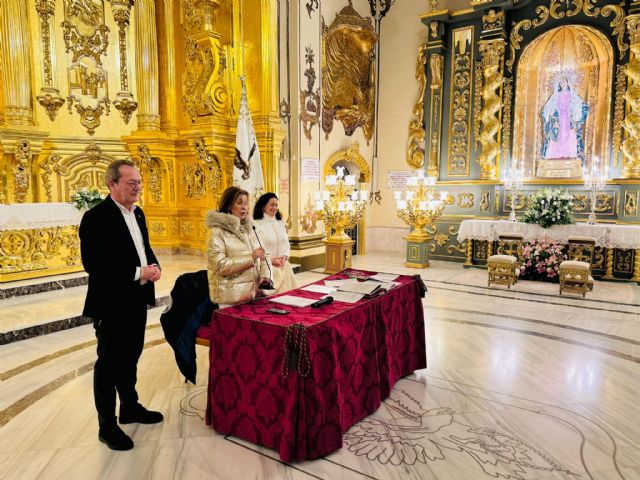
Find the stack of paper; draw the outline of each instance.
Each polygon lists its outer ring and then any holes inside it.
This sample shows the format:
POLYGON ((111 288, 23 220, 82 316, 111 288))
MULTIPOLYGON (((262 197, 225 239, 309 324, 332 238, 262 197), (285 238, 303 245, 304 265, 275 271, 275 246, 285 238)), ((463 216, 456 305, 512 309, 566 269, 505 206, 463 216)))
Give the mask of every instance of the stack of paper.
POLYGON ((278 297, 269 299, 269 301, 286 305, 294 306, 299 307, 304 307, 308 306, 317 301, 317 299, 310 299, 302 297, 299 297, 291 295, 285 295, 278 297))
POLYGON ((392 282, 397 279, 399 275, 395 274, 383 273, 377 273, 377 274, 370 277, 369 278, 370 280, 374 280, 385 283, 390 282, 392 282))
POLYGON ((301 288, 301 290, 313 292, 320 293, 330 294, 336 290, 337 289, 327 286, 325 286, 316 284, 312 284, 301 288))
POLYGON ((364 295, 369 295, 373 293, 381 288, 381 283, 377 282, 372 282, 368 281, 360 282, 355 279, 350 279, 342 285, 343 286, 338 287, 338 291, 356 293, 364 295))

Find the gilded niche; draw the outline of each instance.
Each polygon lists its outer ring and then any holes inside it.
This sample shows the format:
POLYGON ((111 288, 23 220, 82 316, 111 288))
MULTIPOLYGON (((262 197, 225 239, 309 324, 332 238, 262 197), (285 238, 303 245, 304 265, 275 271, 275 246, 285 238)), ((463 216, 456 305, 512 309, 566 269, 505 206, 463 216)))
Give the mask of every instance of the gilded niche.
POLYGON ((516 78, 513 147, 512 157, 523 161, 528 175, 543 178, 580 178, 584 168, 590 168, 593 159, 598 157, 601 170, 610 163, 610 115, 613 85, 614 54, 611 42, 603 33, 591 27, 580 25, 567 25, 550 30, 533 40, 524 50, 518 64, 516 78))
POLYGON ((371 140, 374 127, 375 86, 374 65, 374 49, 378 38, 371 23, 370 19, 361 17, 350 4, 338 13, 334 21, 330 26, 322 25, 322 88, 323 92, 322 107, 322 127, 327 137, 332 130, 334 120, 338 120, 342 123, 347 136, 351 136, 357 128, 362 127, 367 141, 371 140))

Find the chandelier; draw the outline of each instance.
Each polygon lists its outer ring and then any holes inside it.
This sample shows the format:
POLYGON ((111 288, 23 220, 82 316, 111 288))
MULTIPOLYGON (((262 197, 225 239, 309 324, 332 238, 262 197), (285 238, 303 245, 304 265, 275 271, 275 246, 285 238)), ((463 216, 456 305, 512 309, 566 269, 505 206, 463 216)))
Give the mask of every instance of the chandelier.
POLYGON ((511 192, 510 203, 511 211, 509 217, 509 221, 513 222, 517 221, 515 209, 516 207, 516 200, 517 192, 522 189, 524 178, 524 169, 518 166, 518 162, 516 160, 506 174, 505 178, 503 180, 505 191, 511 192))

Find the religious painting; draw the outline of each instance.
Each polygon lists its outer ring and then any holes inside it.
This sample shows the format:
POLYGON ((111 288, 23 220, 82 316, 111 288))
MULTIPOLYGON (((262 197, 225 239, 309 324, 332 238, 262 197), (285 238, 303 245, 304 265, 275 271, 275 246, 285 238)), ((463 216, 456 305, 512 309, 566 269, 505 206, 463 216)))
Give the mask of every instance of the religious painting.
POLYGON ((567 25, 550 30, 533 40, 524 50, 516 72, 516 95, 512 163, 517 160, 524 165, 526 178, 580 178, 584 168, 590 168, 595 161, 603 170, 608 165, 610 148, 610 109, 612 93, 613 49, 609 39, 597 29, 580 25, 567 25))

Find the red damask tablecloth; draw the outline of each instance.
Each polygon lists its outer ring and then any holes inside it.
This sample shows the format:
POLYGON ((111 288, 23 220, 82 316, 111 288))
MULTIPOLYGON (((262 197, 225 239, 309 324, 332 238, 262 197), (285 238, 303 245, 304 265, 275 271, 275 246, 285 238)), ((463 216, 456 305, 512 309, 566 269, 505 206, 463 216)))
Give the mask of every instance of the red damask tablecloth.
MULTIPOLYGON (((359 421, 376 410, 400 378, 426 366, 425 331, 419 281, 407 275, 397 278, 400 285, 374 299, 364 299, 355 304, 334 302, 319 309, 283 306, 263 299, 214 312, 210 327, 211 348, 206 420, 219 433, 228 434, 277 450, 284 461, 312 459, 324 456, 342 447, 342 434, 359 421), (290 315, 278 315, 265 311, 273 306, 292 310, 290 315)), ((297 290, 287 294, 319 299, 323 294, 297 290)), ((348 277, 343 273, 328 277, 334 279, 348 277)))

